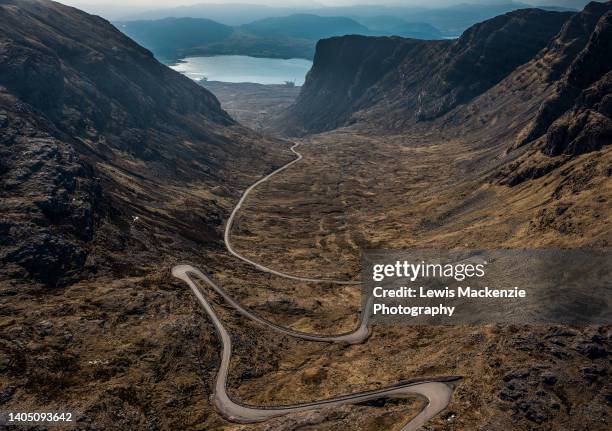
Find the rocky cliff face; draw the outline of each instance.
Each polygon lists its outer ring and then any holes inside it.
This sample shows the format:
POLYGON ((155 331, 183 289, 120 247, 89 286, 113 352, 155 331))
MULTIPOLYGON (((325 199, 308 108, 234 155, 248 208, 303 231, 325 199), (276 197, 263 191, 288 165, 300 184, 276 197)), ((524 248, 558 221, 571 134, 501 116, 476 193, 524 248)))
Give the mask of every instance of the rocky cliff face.
POLYGON ((151 245, 146 237, 142 240, 130 238, 130 224, 133 220, 163 232, 179 232, 197 241, 214 239, 223 209, 219 206, 247 176, 269 169, 276 161, 270 150, 270 142, 239 126, 222 110, 216 98, 204 88, 157 62, 150 52, 139 46, 101 18, 46 0, 5 0, 0 2, 0 191, 3 200, 0 209, 0 258, 4 272, 11 278, 30 276, 48 285, 65 283, 86 272, 94 273, 110 261, 107 257, 96 258, 96 243, 100 242, 128 266, 131 260, 118 257, 132 244, 141 243, 141 249, 164 248, 163 244, 151 245), (217 190, 218 196, 211 195, 193 208, 196 217, 174 222, 175 214, 189 211, 180 204, 181 194, 198 187, 202 190, 217 190))
POLYGON ((373 87, 390 72, 397 68, 410 52, 424 50, 428 45, 416 41, 393 37, 344 36, 321 40, 317 44, 315 58, 300 95, 287 117, 297 133, 303 132, 328 130, 348 123, 357 106, 361 106, 365 93, 373 87))
POLYGON ((537 9, 525 9, 499 16, 475 25, 467 30, 460 38, 449 46, 429 82, 424 86, 419 95, 421 100, 417 107, 416 117, 420 120, 424 120, 436 118, 462 103, 466 102, 483 93, 506 77, 518 67, 528 61, 550 41, 571 14, 550 12, 537 9))
MULTIPOLYGON (((612 143, 612 112, 610 107, 612 66, 610 56, 612 33, 611 26, 612 2, 602 3, 591 2, 584 10, 570 19, 548 46, 526 65, 525 72, 537 75, 536 81, 546 90, 537 95, 535 109, 524 127, 512 130, 515 136, 510 146, 511 154, 518 148, 524 152, 517 160, 503 167, 497 177, 502 184, 516 185, 528 180, 541 177, 558 168, 574 161, 591 174, 602 161, 597 152, 612 143), (580 158, 585 152, 594 154, 580 158)), ((581 190, 580 180, 572 179, 577 182, 573 187, 577 190, 581 190)))
POLYGON ((323 131, 350 125, 383 133, 405 132, 426 129, 485 143, 504 142, 506 156, 513 160, 499 169, 499 182, 511 185, 545 175, 578 155, 598 150, 612 142, 611 97, 611 24, 612 2, 603 3, 591 2, 579 13, 563 13, 530 9, 520 10, 497 17, 471 27, 457 41, 424 41, 346 37, 321 41, 313 67, 298 99, 283 120, 286 132, 300 134, 323 131), (371 46, 385 46, 376 50, 376 57, 370 54, 371 46), (349 59, 344 58, 349 49, 356 53, 349 59))
POLYGON ((373 38, 349 36, 320 41, 317 47, 314 63, 299 98, 284 120, 289 125, 288 132, 316 132, 357 121, 372 121, 395 127, 418 121, 435 119, 488 90, 530 59, 550 42, 572 14, 544 11, 537 9, 524 9, 503 15, 473 26, 456 41, 421 41, 397 38, 373 38))
POLYGON ((610 4, 590 3, 583 12, 568 22, 543 55, 553 59, 549 80, 554 83, 554 91, 542 104, 522 143, 525 144, 543 137, 543 152, 551 157, 562 154, 575 155, 599 149, 603 146, 612 143, 612 48, 612 8, 610 4))
POLYGON ((85 244, 93 239, 96 215, 101 204, 100 187, 95 180, 91 166, 81 161, 72 146, 54 136, 60 135, 53 125, 38 115, 31 106, 18 102, 11 94, 0 92, 0 145, 1 167, 0 194, 2 198, 2 207, 0 211, 0 259, 9 276, 20 276, 23 271, 40 281, 54 285, 61 280, 70 280, 84 267, 87 255, 85 244))

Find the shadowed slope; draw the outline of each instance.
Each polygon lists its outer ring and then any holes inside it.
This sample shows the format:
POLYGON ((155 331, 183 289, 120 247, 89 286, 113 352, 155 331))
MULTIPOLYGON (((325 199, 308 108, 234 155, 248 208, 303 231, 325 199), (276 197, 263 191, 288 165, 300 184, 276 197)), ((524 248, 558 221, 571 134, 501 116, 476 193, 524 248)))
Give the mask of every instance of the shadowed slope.
MULTIPOLYGON (((146 254, 155 247, 157 256, 172 243, 152 245, 153 234, 140 239, 130 238, 130 224, 136 216, 139 222, 164 232, 180 232, 195 242, 214 239, 223 209, 219 203, 229 197, 249 175, 270 169, 282 156, 268 152, 271 142, 235 123, 210 92, 156 61, 150 52, 130 40, 105 20, 54 2, 42 0, 5 0, 0 3, 0 142, 2 181, 0 189, 4 205, 1 209, 2 253, 3 271, 12 276, 34 276, 37 280, 53 285, 110 265, 134 245, 146 254), (194 204, 199 218, 180 217, 187 183, 207 197, 194 204), (92 258, 98 240, 103 257, 92 258), (197 234, 187 228, 193 221, 198 223, 197 234)), ((131 253, 129 259, 149 260, 138 252, 131 253)))

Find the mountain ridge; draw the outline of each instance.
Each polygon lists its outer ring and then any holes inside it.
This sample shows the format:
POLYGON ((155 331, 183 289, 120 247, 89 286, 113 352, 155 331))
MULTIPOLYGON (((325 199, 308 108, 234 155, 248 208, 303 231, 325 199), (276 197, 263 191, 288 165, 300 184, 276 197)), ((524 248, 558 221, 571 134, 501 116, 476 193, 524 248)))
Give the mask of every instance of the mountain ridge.
POLYGON ((166 18, 158 20, 140 21, 115 21, 118 28, 139 43, 153 51, 163 61, 172 62, 188 56, 237 55, 246 55, 259 57, 312 59, 317 39, 349 34, 376 35, 393 35, 395 30, 405 36, 438 39, 442 38, 441 33, 433 27, 425 24, 404 23, 396 28, 372 30, 352 18, 340 16, 325 16, 303 13, 277 17, 268 17, 237 26, 227 26, 205 18, 166 18))
MULTIPOLYGON (((577 154, 588 149, 579 143, 572 143, 577 132, 568 131, 568 111, 573 110, 575 115, 583 116, 577 130, 598 128, 597 123, 601 123, 602 131, 610 130, 609 118, 612 114, 609 103, 603 100, 610 92, 612 64, 607 54, 612 50, 611 29, 612 11, 603 4, 591 3, 584 12, 568 22, 560 34, 547 49, 557 55, 559 59, 552 65, 549 80, 559 77, 552 94, 542 104, 531 128, 521 143, 525 144, 546 134, 546 144, 543 150, 549 155, 558 155, 565 151, 577 154), (576 33, 573 28, 581 27, 584 31, 576 33), (600 118, 588 119, 589 115, 595 115, 600 118)), ((610 140, 610 136, 604 135, 601 140, 610 140)), ((599 149, 591 146, 585 144, 588 148, 599 149)))
MULTIPOLYGON (((384 64, 393 64, 386 73, 374 73, 375 81, 354 82, 351 88, 362 88, 357 96, 353 91, 346 92, 346 86, 336 82, 329 84, 332 72, 325 63, 325 52, 338 52, 342 55, 342 47, 350 38, 354 51, 363 57, 354 66, 355 78, 362 76, 369 61, 366 49, 360 50, 356 38, 349 36, 343 39, 335 38, 320 41, 317 46, 320 52, 295 104, 281 121, 289 132, 318 132, 359 121, 359 112, 369 110, 370 120, 376 120, 376 108, 380 107, 379 117, 384 117, 386 122, 399 121, 403 124, 413 121, 424 121, 437 118, 489 89, 519 66, 529 60, 549 42, 572 13, 549 12, 538 9, 524 9, 508 13, 471 27, 456 41, 417 41, 398 38, 393 40, 398 51, 390 51, 389 58, 377 59, 384 64), (329 92, 335 95, 333 105, 340 106, 336 119, 324 97, 317 102, 317 94, 329 92), (318 111, 329 114, 317 116, 318 111)), ((359 39, 365 43, 370 43, 368 39, 359 39)))

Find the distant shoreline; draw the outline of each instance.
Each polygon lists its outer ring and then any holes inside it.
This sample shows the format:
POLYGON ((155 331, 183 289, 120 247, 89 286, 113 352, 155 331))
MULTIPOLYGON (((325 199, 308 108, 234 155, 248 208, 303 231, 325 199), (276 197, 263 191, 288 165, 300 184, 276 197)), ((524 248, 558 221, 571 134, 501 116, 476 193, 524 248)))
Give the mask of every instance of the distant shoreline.
POLYGON ((229 53, 221 53, 217 54, 208 55, 200 54, 191 54, 175 59, 155 58, 163 64, 170 67, 175 66, 182 63, 185 63, 187 59, 192 58, 209 57, 232 56, 239 56, 244 57, 259 58, 281 60, 293 60, 291 59, 306 60, 312 62, 314 59, 301 56, 274 56, 241 54, 229 53))
POLYGON ((284 84, 264 84, 252 82, 232 82, 213 80, 208 81, 197 81, 200 85, 207 86, 222 86, 220 85, 227 86, 254 86, 273 87, 288 88, 292 88, 301 89, 302 85, 296 85, 293 87, 289 87, 284 84))
POLYGON ((276 84, 290 86, 301 86, 304 82, 306 76, 312 65, 311 61, 299 58, 282 59, 278 58, 235 55, 219 55, 215 56, 190 56, 175 61, 168 66, 176 71, 181 73, 197 82, 201 80, 237 83, 247 82, 265 84, 276 84))

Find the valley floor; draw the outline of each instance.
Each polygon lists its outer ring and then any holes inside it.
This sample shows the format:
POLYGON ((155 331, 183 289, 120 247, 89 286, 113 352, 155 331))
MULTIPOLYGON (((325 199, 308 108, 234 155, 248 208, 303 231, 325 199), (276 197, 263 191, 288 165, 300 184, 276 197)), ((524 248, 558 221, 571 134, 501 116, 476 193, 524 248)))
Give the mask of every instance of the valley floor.
POLYGON ((207 81, 199 83, 213 93, 220 100, 223 108, 236 120, 254 130, 269 132, 272 131, 272 124, 275 118, 293 103, 299 94, 301 87, 297 86, 275 85, 266 85, 254 83, 232 83, 213 81, 207 81))
MULTIPOLYGON (((103 429, 308 430, 396 430, 424 406, 421 399, 357 405, 292 415, 257 424, 231 424, 220 417, 209 402, 221 347, 213 327, 185 285, 171 276, 170 269, 178 263, 188 263, 205 271, 242 304, 271 321, 297 330, 331 334, 349 330, 356 325, 361 303, 359 287, 287 280, 258 270, 230 255, 218 241, 199 254, 185 252, 125 279, 95 278, 43 295, 34 288, 3 291, 0 326, 12 338, 29 342, 1 346, 0 365, 23 370, 19 381, 7 381, 0 375, 2 409, 71 406, 84 422, 103 429)), ((379 135, 363 130, 344 129, 299 140, 304 159, 255 189, 245 202, 235 222, 231 237, 237 251, 271 268, 309 277, 352 279, 359 277, 359 249, 420 246, 463 247, 610 246, 612 214, 602 210, 612 197, 608 168, 612 160, 611 148, 571 161, 562 172, 511 187, 495 184, 494 173, 504 159, 490 156, 503 146, 477 146, 452 136, 415 129, 411 133, 379 135)), ((363 345, 325 344, 296 340, 271 331, 241 317, 216 298, 216 309, 231 333, 234 347, 227 390, 236 399, 256 406, 299 403, 387 386, 419 376, 463 375, 448 410, 429 422, 427 430, 511 430, 609 429, 610 388, 606 352, 610 343, 610 328, 516 327, 493 325, 478 327, 373 327, 373 334, 363 345)), ((290 97, 284 93, 270 96, 271 106, 290 97)), ((135 224, 131 235, 146 236, 149 232, 135 224)))
MULTIPOLYGON (((479 160, 478 152, 453 140, 431 142, 428 136, 409 135, 376 137, 348 129, 311 137, 303 142, 304 160, 298 166, 261 185, 246 202, 236 222, 233 243, 242 253, 266 266, 307 277, 351 278, 359 274, 359 250, 370 248, 435 247, 480 248, 594 245, 606 247, 610 239, 610 218, 596 202, 612 198, 604 168, 610 163, 612 151, 603 151, 589 178, 593 186, 581 194, 564 193, 578 177, 585 178, 582 168, 568 166, 568 176, 542 179, 513 189, 488 183, 479 187, 472 160, 479 160), (566 218, 557 218, 552 226, 543 215, 561 205, 572 207, 566 218), (543 194, 550 196, 543 202, 538 200, 543 194), (601 223, 588 224, 592 218, 601 223)), ((585 355, 582 347, 609 335, 605 328, 507 327, 494 325, 483 327, 423 327, 417 328, 375 327, 373 335, 364 345, 310 353, 304 365, 323 375, 314 386, 305 385, 301 375, 305 370, 276 373, 271 385, 267 377, 240 384, 240 396, 258 393, 257 402, 292 400, 299 393, 302 397, 332 395, 325 388, 352 390, 356 384, 383 386, 402 379, 426 375, 464 375, 448 413, 432 421, 432 429, 533 429, 574 429, 605 429, 606 395, 610 388, 602 381, 591 381, 584 370, 605 368, 605 361, 585 355), (546 383, 552 373, 555 384, 546 383)), ((348 329, 351 322, 330 320, 330 316, 354 316, 360 300, 353 296, 352 315, 337 287, 307 286, 295 287, 285 281, 274 288, 275 294, 298 307, 312 310, 287 321, 299 330, 321 330, 310 323, 348 329), (315 297, 318 304, 307 304, 315 297)))
MULTIPOLYGON (((498 185, 495 174, 507 160, 494 154, 503 154, 505 142, 481 146, 452 135, 417 128, 411 133, 381 135, 370 131, 346 128, 301 139, 300 151, 305 159, 254 190, 238 214, 232 236, 233 245, 246 256, 266 266, 300 276, 351 279, 359 276, 360 250, 379 248, 428 247, 456 248, 607 247, 612 239, 612 216, 601 203, 612 199, 608 167, 612 160, 611 148, 573 160, 561 171, 511 187, 498 185)), ((464 375, 448 412, 430 422, 433 429, 606 429, 610 387, 604 379, 592 378, 592 370, 606 370, 605 358, 591 353, 601 342, 609 344, 610 328, 517 327, 495 325, 482 327, 374 327, 372 336, 363 346, 293 346, 280 356, 277 369, 258 378, 240 379, 236 387, 237 398, 260 404, 274 404, 322 398, 366 388, 386 386, 400 380, 427 375, 464 375)), ((267 286, 242 298, 262 315, 299 330, 316 332, 349 330, 354 324, 361 300, 353 288, 293 282, 269 276, 267 286)), ((390 429, 389 413, 346 410, 348 429, 390 429)), ((316 418, 316 429, 337 429, 338 420, 316 418)), ((233 276, 223 279, 238 292, 249 281, 233 276)), ((295 429, 300 419, 289 419, 267 429, 295 429)))

